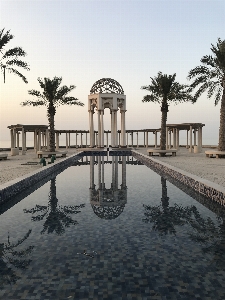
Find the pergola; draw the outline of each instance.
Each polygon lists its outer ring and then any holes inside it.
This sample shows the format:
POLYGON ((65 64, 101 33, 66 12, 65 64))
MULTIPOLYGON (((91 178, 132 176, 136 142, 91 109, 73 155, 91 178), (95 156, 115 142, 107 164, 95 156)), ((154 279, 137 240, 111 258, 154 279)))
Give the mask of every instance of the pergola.
POLYGON ((33 132, 34 134, 34 148, 37 152, 41 150, 41 144, 48 148, 49 142, 48 126, 46 125, 26 125, 19 124, 15 125, 11 125, 6 128, 10 128, 11 142, 11 155, 18 155, 19 153, 19 135, 22 134, 22 154, 24 155, 26 152, 26 133, 29 132, 33 132))
POLYGON ((184 130, 186 130, 187 136, 186 144, 186 148, 189 148, 190 153, 191 152, 193 151, 193 146, 196 146, 196 149, 194 149, 194 152, 200 152, 202 148, 202 129, 205 125, 206 124, 198 123, 182 123, 180 124, 167 124, 166 127, 166 141, 167 149, 171 149, 171 133, 173 136, 173 144, 172 142, 173 148, 179 149, 179 131, 184 130), (198 136, 196 136, 196 133, 198 133, 198 136), (189 140, 188 138, 189 135, 189 140))

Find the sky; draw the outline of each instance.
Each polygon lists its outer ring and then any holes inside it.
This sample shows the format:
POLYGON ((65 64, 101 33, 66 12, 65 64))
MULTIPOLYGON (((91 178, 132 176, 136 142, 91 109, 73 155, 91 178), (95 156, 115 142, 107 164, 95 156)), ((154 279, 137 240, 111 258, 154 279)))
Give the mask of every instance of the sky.
MULTIPOLYGON (((26 51, 27 55, 24 59, 30 65, 30 71, 20 70, 29 79, 26 85, 20 78, 10 73, 6 73, 6 83, 3 82, 3 76, 0 72, 0 148, 4 140, 11 141, 8 126, 14 124, 47 124, 46 107, 21 107, 20 102, 27 100, 35 100, 27 92, 32 89, 41 90, 37 78, 52 77, 57 76, 62 78, 62 84, 77 86, 70 95, 79 99, 86 106, 61 106, 57 108, 55 119, 55 129, 89 129, 89 121, 87 107, 87 102, 91 87, 98 80, 102 78, 113 78, 122 85, 127 100, 126 129, 135 129, 160 128, 161 115, 160 104, 142 102, 143 96, 148 93, 140 88, 151 83, 150 77, 155 77, 159 71, 168 75, 176 73, 176 81, 182 84, 188 84, 187 77, 189 71, 200 64, 202 56, 211 54, 211 44, 216 44, 218 38, 225 39, 224 33, 225 23, 225 0, 220 0, 107 0, 0 0, 0 29, 10 30, 14 37, 4 49, 20 46, 26 51)), ((215 108, 213 99, 209 100, 204 93, 196 104, 184 103, 177 105, 170 104, 168 115, 167 124, 197 122, 205 124, 203 131, 203 144, 218 144, 220 102, 215 108)), ((104 123, 105 130, 111 130, 109 109, 105 110, 104 123)), ((97 131, 97 123, 95 119, 95 128, 97 131)))

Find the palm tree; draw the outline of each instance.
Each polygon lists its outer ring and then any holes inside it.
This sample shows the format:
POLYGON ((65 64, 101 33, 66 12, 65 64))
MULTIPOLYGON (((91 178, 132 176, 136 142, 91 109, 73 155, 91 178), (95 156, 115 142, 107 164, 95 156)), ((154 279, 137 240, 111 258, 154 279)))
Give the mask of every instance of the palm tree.
POLYGON ((209 217, 205 218, 201 216, 195 206, 193 210, 193 215, 189 222, 191 226, 193 231, 189 232, 190 239, 202 246, 202 252, 205 254, 212 254, 212 258, 211 263, 215 263, 216 266, 220 269, 224 269, 225 265, 225 216, 223 211, 221 211, 220 215, 217 215, 217 220, 218 220, 217 224, 209 217))
POLYGON ((19 59, 21 57, 27 56, 24 50, 20 47, 16 47, 5 51, 4 48, 8 43, 14 37, 10 32, 10 30, 4 32, 4 27, 0 32, 0 52, 2 56, 1 55, 0 62, 0 68, 2 73, 3 71, 4 82, 5 84, 5 70, 9 70, 8 71, 17 75, 22 78, 22 79, 25 83, 29 83, 28 82, 25 76, 21 74, 18 70, 14 68, 14 66, 23 68, 26 70, 30 70, 27 63, 19 59))
POLYGON ((30 213, 33 215, 31 219, 33 221, 40 221, 46 219, 43 226, 43 231, 42 229, 41 234, 46 233, 44 232, 52 233, 55 231, 57 235, 62 235, 65 231, 64 227, 68 227, 71 225, 77 225, 78 223, 77 221, 72 219, 69 215, 74 214, 80 213, 81 208, 86 206, 83 204, 75 206, 58 206, 58 199, 56 196, 56 178, 53 178, 50 183, 50 187, 49 200, 48 206, 37 205, 33 208, 28 210, 24 208, 24 213, 30 213), (36 215, 34 214, 39 213, 36 215))
POLYGON ((32 101, 28 100, 20 104, 23 106, 28 106, 26 105, 35 106, 43 106, 43 105, 47 106, 47 114, 49 125, 49 139, 50 151, 55 151, 55 137, 54 122, 54 118, 56 111, 56 107, 60 105, 76 105, 83 106, 83 103, 77 101, 78 99, 74 97, 68 97, 67 94, 72 91, 75 87, 74 85, 66 86, 67 85, 60 86, 62 79, 61 77, 55 77, 52 79, 47 78, 41 79, 39 78, 37 79, 39 83, 41 88, 43 89, 43 94, 39 91, 35 90, 29 90, 27 94, 37 97, 37 100, 32 101))
POLYGON ((156 206, 152 206, 143 204, 145 210, 144 214, 146 219, 143 219, 143 222, 148 223, 153 223, 153 230, 158 231, 160 235, 172 234, 176 235, 176 230, 175 226, 182 226, 188 223, 192 213, 192 207, 183 207, 176 204, 173 206, 169 206, 169 197, 167 197, 167 192, 166 179, 161 176, 162 192, 161 205, 156 206))
POLYGON ((207 95, 209 99, 215 94, 215 107, 221 99, 220 119, 219 138, 218 150, 225 151, 225 40, 222 41, 219 37, 216 46, 212 45, 212 49, 213 55, 206 55, 201 58, 201 62, 203 65, 198 66, 191 70, 188 75, 188 79, 194 79, 190 86, 193 89, 198 88, 195 93, 193 103, 195 103, 202 93, 208 90, 207 95))
POLYGON ((5 284, 9 284, 16 283, 16 281, 21 278, 16 273, 16 269, 20 269, 23 270, 27 268, 31 262, 31 260, 25 257, 33 252, 34 246, 28 246, 28 247, 24 249, 16 250, 18 246, 20 246, 29 236, 31 232, 31 230, 29 230, 22 239, 20 239, 15 243, 11 243, 8 235, 8 243, 0 243, 0 289, 3 289, 5 284), (11 267, 13 266, 14 268, 11 267))
POLYGON ((142 86, 141 89, 148 90, 151 94, 144 96, 142 102, 146 102, 161 103, 161 113, 162 111, 161 120, 161 126, 160 147, 161 150, 166 150, 166 125, 168 109, 168 102, 173 102, 176 104, 183 102, 191 101, 192 97, 190 93, 187 85, 182 85, 175 81, 176 74, 170 75, 163 74, 159 71, 158 74, 155 78, 151 78, 151 84, 147 86, 142 86))

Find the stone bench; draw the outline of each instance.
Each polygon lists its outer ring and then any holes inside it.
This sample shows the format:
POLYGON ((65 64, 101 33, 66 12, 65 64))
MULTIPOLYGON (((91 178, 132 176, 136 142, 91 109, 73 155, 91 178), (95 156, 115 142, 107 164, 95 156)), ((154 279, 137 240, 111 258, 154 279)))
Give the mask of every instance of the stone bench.
POLYGON ((66 157, 67 151, 52 151, 54 152, 46 151, 37 151, 38 158, 47 157, 52 157, 50 156, 55 155, 57 157, 66 157))
POLYGON ((207 157, 211 158, 215 156, 216 158, 220 158, 225 157, 225 151, 213 150, 207 150, 206 152, 205 150, 206 157, 207 157))
POLYGON ((0 154, 0 160, 6 160, 8 156, 8 154, 0 154))
POLYGON ((147 151, 149 154, 149 156, 153 156, 154 153, 159 154, 159 156, 163 156, 161 155, 164 154, 166 155, 168 153, 173 155, 171 156, 176 156, 177 150, 178 149, 168 149, 164 150, 156 149, 148 149, 147 151))

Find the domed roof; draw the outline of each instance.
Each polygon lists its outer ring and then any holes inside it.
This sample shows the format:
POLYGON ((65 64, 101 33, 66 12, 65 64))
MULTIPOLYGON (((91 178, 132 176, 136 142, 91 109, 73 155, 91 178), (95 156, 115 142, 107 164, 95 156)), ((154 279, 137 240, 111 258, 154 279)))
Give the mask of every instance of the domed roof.
POLYGON ((103 207, 95 205, 91 205, 94 212, 99 218, 109 220, 115 219, 123 212, 125 205, 119 205, 112 207, 103 207))
POLYGON ((100 93, 109 93, 124 94, 123 88, 122 87, 116 80, 109 78, 102 78, 94 83, 90 91, 91 94, 100 93))

